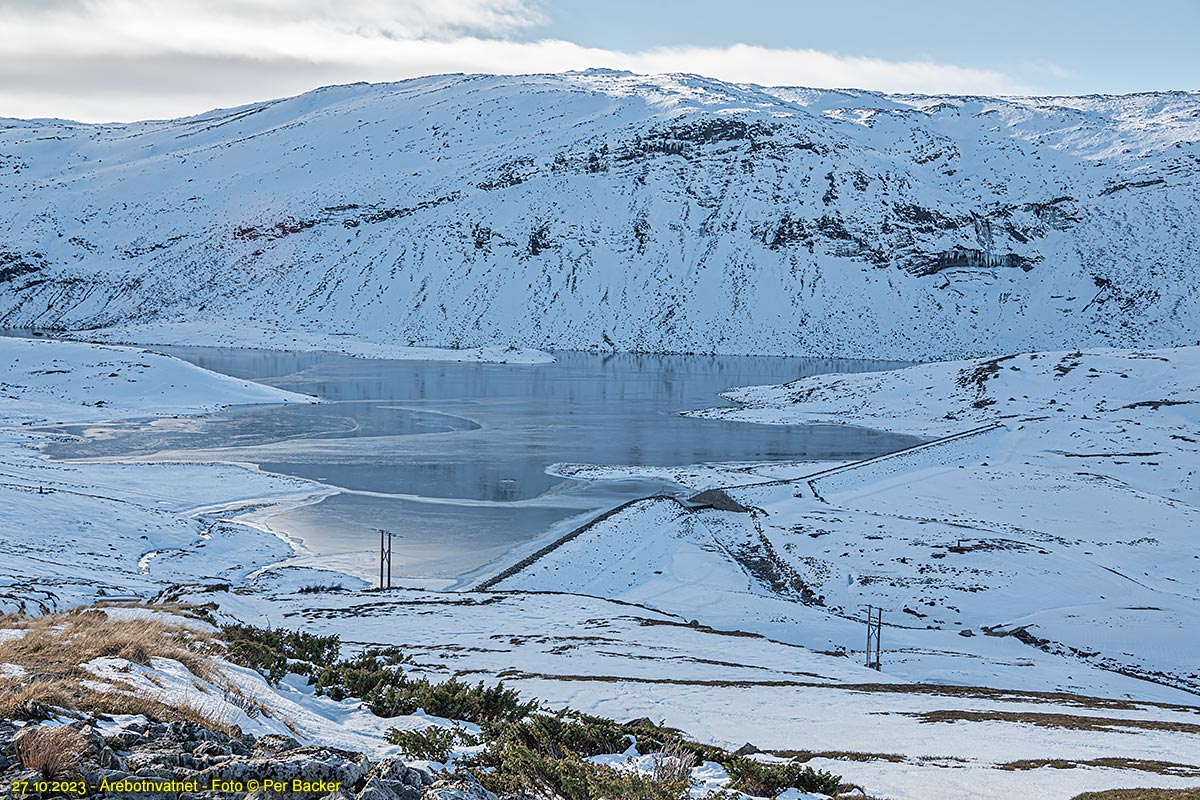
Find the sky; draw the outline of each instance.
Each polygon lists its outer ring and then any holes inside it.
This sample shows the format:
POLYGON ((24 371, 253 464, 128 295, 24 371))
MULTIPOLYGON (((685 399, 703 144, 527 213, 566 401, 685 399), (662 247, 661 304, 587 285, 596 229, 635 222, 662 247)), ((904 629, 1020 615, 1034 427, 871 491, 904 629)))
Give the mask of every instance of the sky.
POLYGON ((692 72, 735 82, 955 94, 1084 94, 1200 88, 1200 0, 1008 0, 998 3, 963 0, 739 0, 173 0, 0 0, 0 117, 65 117, 92 122, 174 117, 299 93, 324 85, 362 81, 388 81, 446 72, 528 73, 604 67, 644 72, 692 72))

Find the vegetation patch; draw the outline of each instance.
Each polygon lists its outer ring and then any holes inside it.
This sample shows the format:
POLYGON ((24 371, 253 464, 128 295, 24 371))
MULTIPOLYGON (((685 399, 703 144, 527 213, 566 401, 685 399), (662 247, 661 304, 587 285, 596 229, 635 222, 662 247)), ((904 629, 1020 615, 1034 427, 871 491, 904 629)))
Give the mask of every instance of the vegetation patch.
POLYGON ((412 714, 421 709, 427 714, 472 722, 493 730, 502 725, 518 721, 537 709, 537 702, 522 702, 519 695, 500 683, 495 686, 488 686, 482 681, 474 685, 453 679, 443 682, 432 682, 424 678, 415 678, 399 675, 394 679, 382 684, 374 692, 362 698, 376 715, 385 717, 412 714))
POLYGON ((731 756, 719 761, 732 778, 729 788, 748 794, 763 797, 774 797, 789 788, 795 788, 801 791, 835 795, 842 789, 841 778, 825 771, 819 771, 800 763, 767 764, 744 757, 731 756))
POLYGON ((600 797, 609 800, 683 800, 689 796, 690 779, 683 776, 661 777, 589 762, 574 754, 554 758, 525 747, 511 746, 493 751, 489 760, 494 769, 479 776, 480 782, 492 792, 504 796, 527 794, 558 797, 562 800, 593 800, 600 797))
POLYGON ((1151 730, 1184 733, 1200 734, 1200 724, 1164 720, 1124 719, 1049 713, 939 710, 914 714, 923 723, 968 721, 973 722, 996 721, 1031 724, 1041 727, 1091 731, 1119 731, 1123 729, 1151 730))
POLYGON ((0 641, 0 662, 21 666, 28 675, 0 680, 0 719, 49 719, 55 708, 73 709, 95 714, 140 714, 154 720, 169 721, 184 719, 198 723, 212 730, 227 730, 229 726, 189 706, 173 706, 122 691, 119 684, 108 688, 96 685, 95 675, 82 665, 99 658, 120 658, 139 665, 148 665, 154 657, 177 660, 200 679, 214 678, 213 656, 220 648, 213 635, 157 617, 114 619, 101 610, 84 610, 34 617, 0 616, 0 629, 23 631, 20 636, 0 641))
POLYGON ((537 701, 523 702, 518 694, 500 683, 489 687, 482 681, 472 684, 453 679, 443 682, 432 682, 425 678, 414 678, 405 674, 402 667, 408 658, 396 647, 367 650, 354 659, 324 665, 315 671, 315 681, 318 692, 339 700, 349 697, 360 697, 374 714, 385 717, 412 714, 419 710, 432 715, 473 722, 482 726, 498 726, 519 721, 538 708, 537 701))
POLYGON ((476 744, 475 740, 461 730, 434 726, 421 730, 401 730, 394 728, 389 729, 385 736, 390 743, 398 745, 407 757, 443 763, 448 761, 453 750, 457 747, 476 744))
POLYGON ((1119 789, 1096 792, 1089 792, 1075 796, 1072 800, 1200 800, 1200 787, 1188 789, 1158 789, 1154 788, 1138 789, 1119 789))
POLYGON ((370 648, 351 660, 343 660, 315 671, 315 681, 318 692, 339 701, 349 697, 366 698, 386 683, 399 679, 403 675, 398 666, 407 660, 407 656, 398 648, 370 648))
POLYGON ((1135 770, 1179 777, 1200 777, 1200 766, 1161 761, 1113 757, 1084 760, 1046 759, 1031 759, 1008 762, 1000 765, 1000 769, 1015 771, 1031 770, 1040 768, 1071 769, 1078 767, 1097 767, 1127 770, 1135 770))
POLYGON ((226 656, 230 661, 255 669, 275 683, 289 672, 311 676, 315 668, 331 666, 336 662, 341 647, 338 635, 321 636, 280 628, 263 628, 241 624, 231 624, 220 627, 221 636, 228 645, 226 656))

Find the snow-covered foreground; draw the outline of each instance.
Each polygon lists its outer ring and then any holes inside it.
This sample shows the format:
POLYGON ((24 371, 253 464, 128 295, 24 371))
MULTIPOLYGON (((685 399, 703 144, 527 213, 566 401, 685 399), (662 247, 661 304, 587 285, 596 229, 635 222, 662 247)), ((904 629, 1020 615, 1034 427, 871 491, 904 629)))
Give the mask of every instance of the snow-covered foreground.
MULTIPOLYGON (((42 436, 28 424, 197 413, 225 403, 311 401, 131 349, 0 339, 5 429, 0 431, 0 596, 6 609, 46 610, 134 594, 149 598, 173 583, 172 602, 217 603, 220 618, 340 635, 351 650, 376 643, 401 645, 424 675, 503 681, 548 703, 625 719, 649 716, 721 745, 817 753, 809 764, 841 774, 880 798, 1057 797, 1118 786, 1186 786, 1200 783, 1197 649, 1185 632, 1198 628, 1195 489, 1197 349, 1045 355, 925 366, 888 373, 813 378, 787 387, 736 390, 744 407, 703 412, 778 421, 816 416, 937 437, 999 419, 1005 427, 804 480, 822 465, 720 465, 658 469, 557 465, 561 473, 600 478, 633 473, 674 477, 700 489, 718 485, 751 512, 690 509, 670 499, 639 503, 600 522, 500 583, 496 592, 365 591, 361 580, 311 566, 285 537, 245 524, 241 511, 321 497, 322 487, 225 465, 52 463, 28 447, 42 436), (861 667, 861 605, 885 606, 883 672, 861 667)), ((343 736, 345 745, 364 750, 384 723, 287 681, 272 699, 308 737, 343 736)), ((167 688, 191 680, 170 664, 156 664, 153 682, 125 664, 95 664, 98 673, 167 688)), ((248 692, 260 691, 254 675, 230 673, 248 692)))
POLYGON ((391 643, 415 655, 416 670, 430 676, 500 679, 551 706, 567 706, 619 719, 648 717, 682 729, 695 738, 734 748, 748 742, 770 751, 808 751, 825 754, 808 763, 841 774, 881 798, 1011 798, 1016 791, 1037 798, 1068 798, 1081 791, 1122 786, 1186 787, 1200 782, 1200 710, 1195 707, 910 683, 861 666, 857 659, 832 656, 758 636, 712 629, 645 607, 576 594, 504 592, 449 595, 416 591, 296 593, 319 576, 296 574, 264 591, 194 594, 195 602, 218 602, 222 613, 251 622, 295 625, 314 633, 337 633, 352 644, 391 643), (1138 765, 1062 769, 1021 762, 1060 759, 1071 764, 1109 758, 1182 764, 1182 775, 1164 775, 1138 765))

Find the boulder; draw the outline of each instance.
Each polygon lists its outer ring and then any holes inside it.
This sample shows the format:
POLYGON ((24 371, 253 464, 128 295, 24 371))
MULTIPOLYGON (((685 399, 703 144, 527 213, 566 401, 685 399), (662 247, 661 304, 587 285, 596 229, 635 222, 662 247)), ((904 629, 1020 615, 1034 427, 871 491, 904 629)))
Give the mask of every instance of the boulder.
POLYGON ((425 789, 421 796, 422 800, 499 800, 494 794, 487 790, 472 777, 456 777, 437 781, 425 789))
POLYGON ((370 767, 370 761, 362 754, 333 748, 297 746, 272 757, 256 757, 234 760, 209 767, 198 774, 202 786, 216 780, 249 781, 253 779, 268 778, 289 783, 296 780, 306 783, 337 782, 344 786, 353 786, 366 776, 370 767))
POLYGON ((398 782, 418 789, 433 783, 433 778, 429 773, 409 766, 400 758, 391 757, 380 760, 371 771, 373 775, 377 776, 386 783, 391 782, 398 782))
POLYGON ((281 734, 268 734, 258 739, 254 744, 253 751, 254 756, 275 755, 299 748, 300 744, 295 738, 281 734))

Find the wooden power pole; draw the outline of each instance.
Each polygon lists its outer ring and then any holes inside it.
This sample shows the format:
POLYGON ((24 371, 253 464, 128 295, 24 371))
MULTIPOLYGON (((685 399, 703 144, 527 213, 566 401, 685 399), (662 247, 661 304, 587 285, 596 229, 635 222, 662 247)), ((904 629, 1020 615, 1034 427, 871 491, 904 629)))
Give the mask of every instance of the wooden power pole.
POLYGON ((391 573, 392 551, 392 542, 393 536, 392 532, 384 529, 379 529, 380 539, 380 564, 379 589, 390 588, 392 584, 391 573))
POLYGON ((881 670, 881 648, 882 608, 876 608, 872 606, 867 606, 867 620, 866 667, 881 670))

